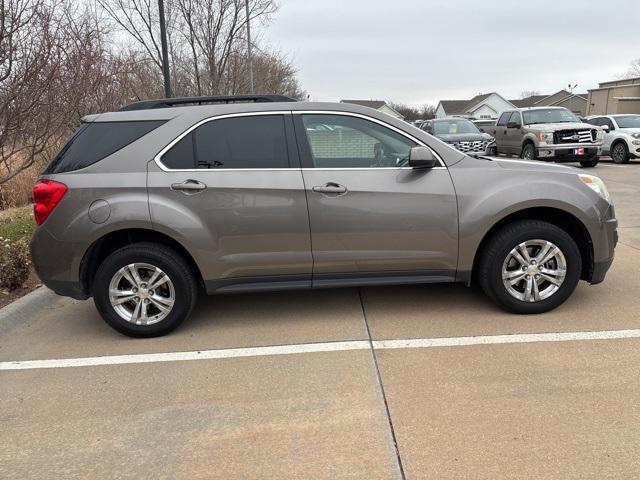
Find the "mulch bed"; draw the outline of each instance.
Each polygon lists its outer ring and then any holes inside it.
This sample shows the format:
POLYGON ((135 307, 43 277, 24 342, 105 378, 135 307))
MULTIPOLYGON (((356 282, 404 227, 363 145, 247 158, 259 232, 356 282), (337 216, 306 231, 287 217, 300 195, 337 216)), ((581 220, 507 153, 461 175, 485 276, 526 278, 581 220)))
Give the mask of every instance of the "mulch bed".
POLYGON ((25 284, 21 287, 17 289, 10 292, 5 290, 0 290, 0 308, 5 306, 17 299, 29 293, 42 284, 40 280, 33 269, 31 269, 28 279, 25 284))

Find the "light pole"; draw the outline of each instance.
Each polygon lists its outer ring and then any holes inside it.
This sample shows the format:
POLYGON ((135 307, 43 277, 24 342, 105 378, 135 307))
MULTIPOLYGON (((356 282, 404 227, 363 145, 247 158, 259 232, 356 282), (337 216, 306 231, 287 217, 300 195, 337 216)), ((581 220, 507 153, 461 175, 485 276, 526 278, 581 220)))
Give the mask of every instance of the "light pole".
POLYGON ((245 0, 246 19, 247 29, 247 42, 248 64, 250 84, 250 93, 254 93, 254 83, 253 70, 252 53, 251 40, 250 23, 249 0, 245 0))
POLYGON ((162 62, 162 67, 164 82, 165 98, 172 98, 172 93, 170 79, 168 52, 166 33, 164 6, 164 0, 158 0, 160 31, 161 40, 162 62))

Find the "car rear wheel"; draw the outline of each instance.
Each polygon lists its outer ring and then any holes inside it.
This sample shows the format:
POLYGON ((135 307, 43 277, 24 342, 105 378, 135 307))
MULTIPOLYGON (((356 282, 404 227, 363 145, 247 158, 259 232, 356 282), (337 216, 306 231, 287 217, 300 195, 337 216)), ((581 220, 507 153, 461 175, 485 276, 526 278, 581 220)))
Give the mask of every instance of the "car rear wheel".
POLYGON ((589 159, 581 161, 580 162, 581 167, 586 168, 592 168, 596 166, 599 162, 599 157, 594 157, 589 159))
POLYGON ((110 255, 102 262, 96 274, 94 282, 94 302, 100 314, 109 325, 123 334, 134 337, 153 337, 163 335, 173 330, 191 313, 197 297, 197 284, 194 275, 189 266, 178 253, 164 246, 150 243, 139 243, 121 248, 110 255))
POLYGON ((628 163, 629 159, 629 154, 628 149, 624 142, 620 141, 613 145, 611 152, 611 158, 615 163, 620 164, 628 163))
POLYGON ((532 220, 524 220, 508 225, 497 232, 490 238, 479 262, 478 276, 481 287, 490 298, 503 308, 511 312, 521 314, 533 314, 546 312, 559 306, 570 296, 579 281, 582 265, 580 251, 571 236, 557 226, 542 221, 532 220))
POLYGON ((536 155, 535 148, 534 144, 529 142, 524 145, 521 154, 521 158, 525 160, 534 160, 536 159, 536 155))

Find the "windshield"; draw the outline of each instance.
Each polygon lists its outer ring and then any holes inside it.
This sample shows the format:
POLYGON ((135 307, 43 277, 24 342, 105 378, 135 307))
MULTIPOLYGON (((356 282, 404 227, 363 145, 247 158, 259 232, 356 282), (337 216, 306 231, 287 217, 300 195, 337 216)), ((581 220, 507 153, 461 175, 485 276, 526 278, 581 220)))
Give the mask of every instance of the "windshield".
POLYGON ((531 110, 523 112, 524 122, 525 125, 548 123, 562 123, 579 122, 576 116, 568 110, 564 109, 541 109, 539 110, 531 110))
POLYGON ((618 116, 614 117, 617 123, 620 128, 640 128, 640 115, 630 115, 628 116, 618 116))
POLYGON ((433 121, 433 131, 435 135, 458 134, 480 133, 479 129, 471 121, 464 119, 433 121))

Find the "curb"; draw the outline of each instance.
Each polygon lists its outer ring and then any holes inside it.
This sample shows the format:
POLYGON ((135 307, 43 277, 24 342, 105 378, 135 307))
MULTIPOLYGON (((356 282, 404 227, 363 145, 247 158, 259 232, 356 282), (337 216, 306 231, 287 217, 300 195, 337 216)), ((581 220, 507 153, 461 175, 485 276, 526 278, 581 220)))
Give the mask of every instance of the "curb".
POLYGON ((14 327, 15 325, 30 319, 45 309, 47 309, 60 298, 54 292, 43 286, 41 286, 28 294, 16 300, 0 309, 0 335, 14 327))

